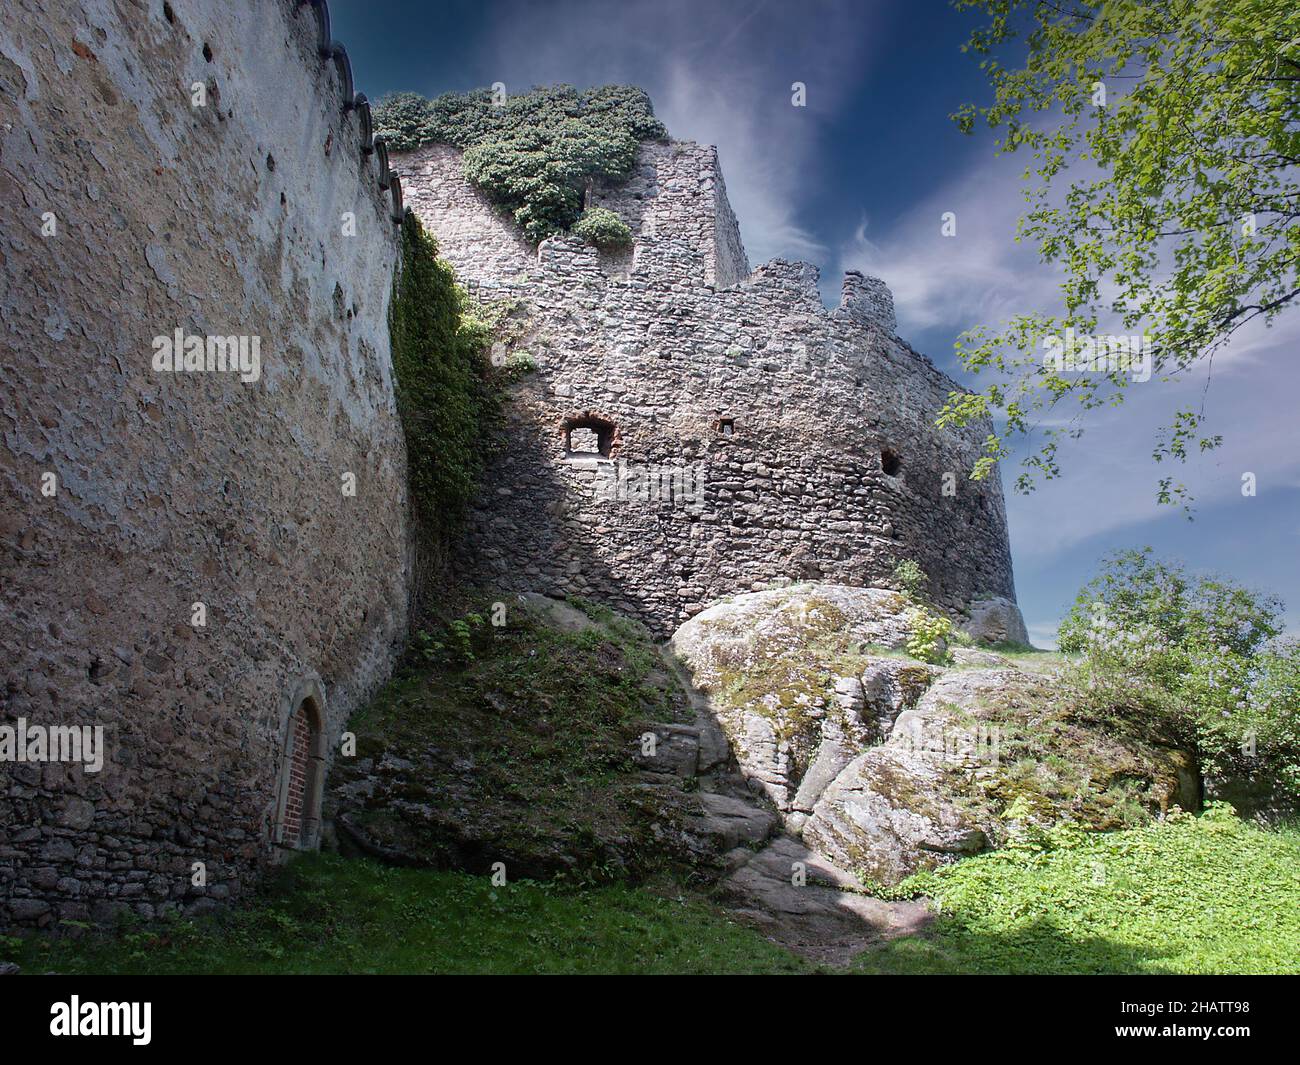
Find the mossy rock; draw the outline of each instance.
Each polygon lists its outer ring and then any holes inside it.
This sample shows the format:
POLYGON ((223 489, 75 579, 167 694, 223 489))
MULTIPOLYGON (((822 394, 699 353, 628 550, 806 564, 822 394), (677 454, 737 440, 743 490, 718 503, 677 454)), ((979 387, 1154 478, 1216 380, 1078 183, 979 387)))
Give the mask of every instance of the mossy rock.
MULTIPOLYGON (((641 879, 688 855, 663 843, 680 837, 678 826, 694 811, 691 802, 664 800, 650 811, 640 787, 643 774, 632 758, 639 737, 652 723, 684 721, 691 714, 682 691, 664 680, 659 652, 643 626, 595 606, 530 596, 510 599, 502 628, 484 622, 473 629, 466 660, 410 654, 396 676, 348 726, 357 734, 357 758, 337 757, 331 771, 328 813, 338 821, 340 841, 392 862, 483 871, 501 860, 512 878, 566 875, 587 879, 641 879)), ((489 607, 465 616, 489 617, 489 607)))

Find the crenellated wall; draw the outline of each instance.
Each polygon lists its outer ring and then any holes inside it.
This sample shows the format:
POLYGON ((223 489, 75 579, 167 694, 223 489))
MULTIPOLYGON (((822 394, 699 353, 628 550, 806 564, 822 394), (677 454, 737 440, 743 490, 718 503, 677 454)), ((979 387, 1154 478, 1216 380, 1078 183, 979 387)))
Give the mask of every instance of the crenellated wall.
POLYGON ((713 148, 689 143, 644 143, 628 181, 595 189, 590 202, 616 210, 634 232, 634 249, 610 255, 564 237, 534 247, 461 176, 458 152, 442 144, 394 157, 408 200, 464 281, 483 298, 516 297, 528 307, 528 328, 519 344, 538 364, 514 389, 505 440, 471 524, 466 569, 493 588, 591 596, 634 614, 664 635, 712 600, 782 579, 815 579, 861 585, 887 581, 899 560, 913 558, 931 575, 933 595, 956 611, 982 593, 1015 597, 1003 502, 997 477, 977 484, 968 479, 988 427, 940 431, 933 422, 955 384, 897 336, 891 293, 880 280, 849 273, 838 309, 823 307, 812 265, 774 261, 750 272, 713 148), (567 426, 593 424, 610 444, 607 455, 576 455, 566 450, 567 426))
POLYGON ((0 926, 105 918, 124 907, 146 916, 236 895, 276 852, 277 816, 292 763, 309 783, 293 793, 303 812, 284 843, 311 844, 310 787, 320 784, 347 716, 387 675, 406 626, 410 556, 403 440, 396 411, 386 322, 402 197, 370 135, 368 106, 354 94, 345 50, 330 38, 324 5, 265 0, 204 4, 175 0, 15 0, 0 10, 0 497, 0 725, 103 727, 105 762, 99 773, 70 762, 0 760, 0 926), (258 342, 258 373, 156 369, 154 338, 245 336, 258 342), (293 757, 289 720, 300 706, 317 735, 293 757))

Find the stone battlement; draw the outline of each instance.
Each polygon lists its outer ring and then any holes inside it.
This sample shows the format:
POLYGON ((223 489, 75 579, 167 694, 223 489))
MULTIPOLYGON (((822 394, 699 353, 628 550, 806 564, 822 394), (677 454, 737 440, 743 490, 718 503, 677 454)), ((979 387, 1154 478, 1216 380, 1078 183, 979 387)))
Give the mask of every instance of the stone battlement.
POLYGON ((442 144, 395 156, 408 200, 461 278, 482 296, 513 296, 528 308, 527 334, 520 343, 538 365, 513 391, 505 449, 487 474, 488 489, 474 514, 465 568, 496 587, 593 597, 634 614, 664 635, 712 600, 780 579, 816 579, 863 585, 886 581, 899 560, 913 558, 930 574, 937 599, 958 610, 980 594, 1014 595, 1001 489, 997 480, 968 481, 987 429, 938 430, 933 422, 955 383, 898 338, 891 295, 881 280, 850 272, 837 309, 823 306, 814 265, 776 260, 750 271, 713 147, 647 141, 627 182, 594 189, 589 203, 616 211, 634 234, 631 250, 609 254, 562 235, 534 247, 461 173, 459 152, 442 144), (700 506, 602 494, 600 462, 616 459, 654 484, 677 468, 703 466, 703 498, 700 506), (595 410, 618 452, 584 454, 572 444, 570 430, 595 410))

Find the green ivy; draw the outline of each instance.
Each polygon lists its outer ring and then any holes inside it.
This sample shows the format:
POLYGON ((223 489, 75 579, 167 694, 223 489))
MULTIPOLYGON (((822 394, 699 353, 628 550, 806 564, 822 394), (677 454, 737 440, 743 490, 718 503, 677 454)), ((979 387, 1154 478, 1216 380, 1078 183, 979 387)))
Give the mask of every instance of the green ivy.
POLYGON ((464 152, 462 164, 464 176, 507 210, 533 243, 574 227, 582 213, 585 189, 595 178, 621 180, 631 172, 639 141, 666 137, 666 128, 655 118, 649 97, 636 87, 612 85, 581 91, 567 85, 539 87, 496 103, 490 90, 443 94, 432 101, 411 92, 385 96, 373 106, 375 128, 392 149, 406 151, 433 142, 450 143, 464 152))
POLYGON ((492 324, 475 315, 465 291, 456 285, 450 265, 438 258, 436 243, 409 211, 401 229, 401 264, 394 283, 389 322, 398 406, 407 443, 410 489, 422 533, 445 536, 458 526, 473 495, 483 459, 483 440, 495 422, 499 405, 492 385, 487 355, 492 339, 492 324))

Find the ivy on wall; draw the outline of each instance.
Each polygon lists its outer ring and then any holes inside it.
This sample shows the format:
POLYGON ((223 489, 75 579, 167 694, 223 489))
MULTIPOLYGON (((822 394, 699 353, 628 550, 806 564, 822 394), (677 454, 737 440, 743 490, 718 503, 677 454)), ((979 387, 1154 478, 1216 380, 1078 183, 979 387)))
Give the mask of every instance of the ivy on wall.
MULTIPOLYGON (((652 103, 643 91, 632 86, 609 85, 584 91, 558 84, 499 99, 488 89, 445 94, 431 100, 414 93, 390 94, 373 106, 375 128, 393 150, 407 151, 434 142, 450 143, 463 151, 464 176, 509 212, 533 243, 569 229, 582 217, 585 187, 596 178, 621 180, 631 172, 639 141, 667 137, 665 128, 654 115, 652 103)), ((613 219, 624 231, 610 234, 610 220, 603 218, 600 233, 604 247, 631 241, 624 222, 613 219)))
POLYGON ((467 295, 455 282, 451 267, 437 256, 437 244, 410 211, 401 226, 401 260, 394 284, 389 321, 398 406, 407 445, 410 489, 421 533, 445 538, 458 528, 473 494, 484 457, 484 445, 500 409, 493 385, 488 354, 492 340, 492 323, 476 315, 467 295))

